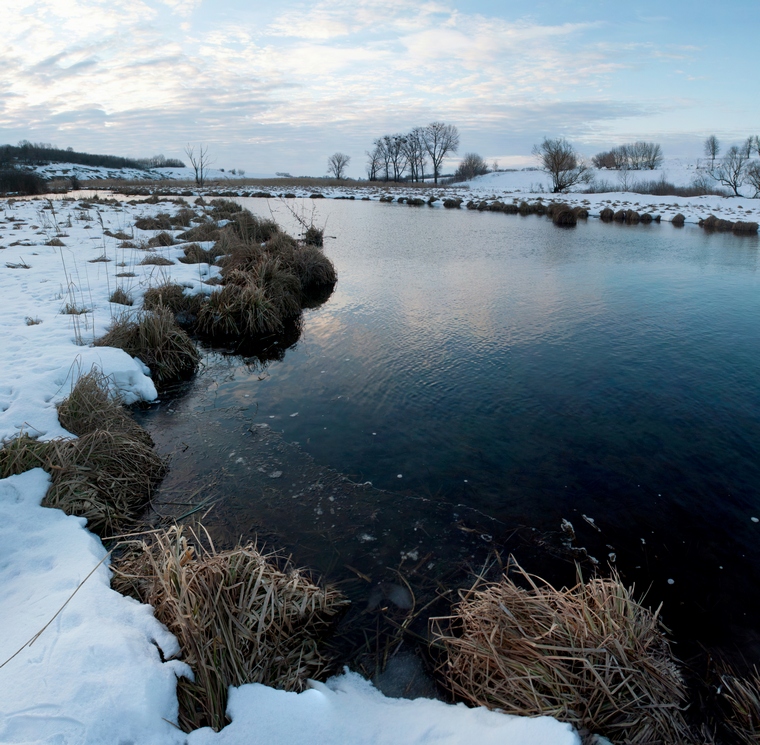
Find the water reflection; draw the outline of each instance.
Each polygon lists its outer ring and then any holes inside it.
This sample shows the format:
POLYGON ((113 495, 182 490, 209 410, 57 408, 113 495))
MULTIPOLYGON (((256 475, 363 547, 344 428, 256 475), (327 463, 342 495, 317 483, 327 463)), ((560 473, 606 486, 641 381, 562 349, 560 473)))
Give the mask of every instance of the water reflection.
MULTIPOLYGON (((338 268, 339 282, 331 301, 307 314, 298 344, 261 370, 239 367, 216 387, 210 417, 244 409, 252 424, 269 423, 322 464, 397 494, 423 496, 428 502, 416 502, 421 518, 440 504, 433 542, 445 548, 457 519, 451 505, 463 504, 495 523, 485 530, 500 546, 519 524, 556 532, 563 517, 573 521, 580 540, 604 567, 612 553, 626 579, 646 589, 652 602, 665 601, 667 621, 684 637, 736 645, 756 658, 758 595, 745 590, 760 583, 760 530, 749 518, 760 513, 760 342, 756 239, 655 225, 634 227, 590 221, 573 231, 557 230, 544 218, 406 208, 372 203, 329 202, 318 205, 336 238, 325 249, 338 268), (593 516, 601 533, 582 520, 593 516)), ((389 528, 373 545, 386 559, 406 549, 389 528)), ((240 490, 238 520, 262 515, 262 501, 240 490)), ((415 521, 409 501, 383 502, 385 512, 403 511, 405 532, 415 521)), ((284 535, 312 518, 291 510, 284 535)), ((362 502, 362 523, 371 512, 372 495, 362 502)), ((246 205, 269 217, 260 199, 246 205)))

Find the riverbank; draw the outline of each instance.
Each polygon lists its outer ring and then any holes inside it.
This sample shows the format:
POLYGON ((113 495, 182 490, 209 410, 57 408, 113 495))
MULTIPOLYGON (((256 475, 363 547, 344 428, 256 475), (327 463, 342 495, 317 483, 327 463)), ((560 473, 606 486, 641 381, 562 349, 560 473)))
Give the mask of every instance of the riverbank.
MULTIPOLYGON (((125 740, 143 743, 250 742, 252 728, 269 744, 307 739, 317 730, 325 733, 324 741, 417 743, 469 741, 474 735, 485 742, 528 743, 578 743, 572 728, 550 719, 514 719, 501 714, 425 701, 403 702, 386 699, 355 676, 343 677, 298 695, 247 685, 235 692, 229 709, 234 724, 217 734, 202 730, 188 736, 177 729, 176 677, 189 671, 172 657, 178 652, 176 640, 155 621, 150 608, 111 591, 108 555, 101 542, 86 530, 82 519, 40 506, 50 479, 39 469, 0 480, 2 596, 0 612, 5 632, 0 648, 0 688, 11 692, 0 707, 0 739, 51 742, 66 738, 71 742, 104 743, 125 740), (390 715, 403 720, 403 731, 387 726, 390 715), (355 724, 372 707, 377 715, 355 724)), ((157 202, 7 200, 2 203, 0 280, 6 312, 0 371, 0 436, 4 441, 25 432, 44 440, 71 435, 59 423, 56 406, 67 396, 78 377, 96 367, 109 379, 113 391, 127 403, 156 400, 156 387, 144 364, 119 349, 89 346, 128 308, 139 308, 148 290, 170 279, 184 286, 189 296, 211 293, 220 268, 204 263, 185 263, 187 243, 174 243, 173 236, 186 228, 163 230, 134 227, 138 219, 160 221, 162 213, 184 207, 157 202)))

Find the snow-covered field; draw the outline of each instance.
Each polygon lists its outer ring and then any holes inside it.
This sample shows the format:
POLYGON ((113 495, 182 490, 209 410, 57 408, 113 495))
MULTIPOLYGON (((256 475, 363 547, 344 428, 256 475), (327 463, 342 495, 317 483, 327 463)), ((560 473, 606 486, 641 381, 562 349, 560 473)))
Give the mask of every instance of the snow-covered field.
MULTIPOLYGON (((37 166, 31 169, 46 179, 68 179, 75 177, 82 181, 115 180, 138 181, 167 180, 194 181, 195 174, 192 168, 176 168, 172 167, 144 169, 128 168, 123 169, 67 163, 51 163, 47 165, 37 166)), ((241 178, 242 174, 233 173, 222 169, 209 168, 206 172, 206 178, 210 181, 227 181, 241 178)), ((247 174, 247 178, 270 178, 270 174, 253 174, 247 174)))
MULTIPOLYGON (((107 555, 99 539, 86 530, 83 520, 40 505, 50 478, 38 469, 0 482, 0 742, 66 745, 181 743, 192 745, 291 745, 295 743, 388 745, 490 743, 506 745, 579 745, 580 739, 570 726, 548 718, 526 719, 423 699, 411 701, 386 698, 360 677, 348 673, 297 695, 250 684, 231 691, 229 709, 232 723, 218 734, 204 729, 185 736, 177 727, 176 676, 188 672, 183 662, 168 659, 177 652, 177 641, 154 619, 150 608, 110 590, 107 555)), ((138 242, 153 235, 133 228, 135 218, 175 210, 174 206, 126 203, 85 205, 73 200, 0 200, 0 295, 4 307, 0 344, 0 438, 9 438, 23 431, 45 438, 67 435, 57 420, 56 406, 69 392, 78 375, 99 366, 126 402, 153 399, 157 393, 144 365, 120 350, 88 346, 125 307, 108 302, 112 291, 120 286, 132 295, 137 309, 146 289, 168 277, 187 286, 189 292, 208 292, 204 281, 217 271, 214 267, 178 263, 182 245, 155 249, 155 254, 175 263, 165 267, 141 263, 148 251, 120 246, 122 240, 105 234, 122 231, 138 242)))

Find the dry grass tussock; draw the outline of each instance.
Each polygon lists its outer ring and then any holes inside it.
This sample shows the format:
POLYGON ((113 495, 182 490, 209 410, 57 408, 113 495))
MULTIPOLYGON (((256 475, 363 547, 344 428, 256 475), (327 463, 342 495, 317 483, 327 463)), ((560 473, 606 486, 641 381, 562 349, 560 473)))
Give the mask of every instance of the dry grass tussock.
POLYGON ((173 313, 168 309, 161 306, 152 311, 146 311, 133 316, 127 313, 115 318, 104 336, 94 342, 95 346, 110 346, 122 349, 132 356, 137 357, 149 367, 156 382, 162 384, 185 377, 193 373, 199 364, 200 358, 196 347, 187 334, 179 327, 173 313))
POLYGON ((618 743, 691 743, 682 710, 686 690, 666 639, 658 615, 640 605, 617 577, 581 581, 573 588, 559 590, 517 567, 517 574, 529 589, 520 588, 507 574, 497 583, 470 590, 460 601, 450 618, 432 619, 435 642, 447 653, 440 670, 456 696, 473 704, 502 709, 505 713, 531 716, 550 715, 618 743))
POLYGON ((220 214, 228 214, 231 219, 222 229, 220 237, 212 250, 218 258, 223 286, 202 303, 197 315, 197 329, 203 334, 214 337, 248 337, 282 332, 288 323, 297 319, 315 291, 335 284, 337 277, 334 266, 318 247, 298 241, 282 232, 274 221, 259 218, 235 204, 227 211, 227 200, 214 200, 214 210, 220 214))
POLYGON ((3 442, 0 448, 0 477, 6 477, 39 467, 50 473, 52 482, 43 504, 87 519, 89 529, 103 536, 121 532, 134 523, 136 516, 147 504, 156 485, 164 475, 164 463, 154 450, 150 438, 110 396, 105 379, 96 372, 81 377, 69 396, 59 407, 59 418, 66 429, 78 435, 78 439, 58 439, 42 442, 23 434, 3 442))
POLYGON ((179 680, 180 724, 186 732, 206 725, 218 730, 224 726, 228 686, 256 682, 292 691, 302 691, 308 678, 317 678, 327 665, 317 643, 333 617, 346 602, 338 591, 317 586, 301 570, 282 571, 272 556, 263 555, 252 543, 227 551, 217 551, 202 526, 197 531, 175 526, 164 533, 155 534, 115 563, 115 588, 153 606, 157 617, 178 638, 184 659, 194 671, 195 681, 179 680))
POLYGON ((757 745, 760 741, 760 672, 755 668, 753 674, 746 678, 737 677, 727 668, 720 677, 721 685, 720 692, 729 709, 725 722, 736 737, 737 741, 749 745, 757 745))

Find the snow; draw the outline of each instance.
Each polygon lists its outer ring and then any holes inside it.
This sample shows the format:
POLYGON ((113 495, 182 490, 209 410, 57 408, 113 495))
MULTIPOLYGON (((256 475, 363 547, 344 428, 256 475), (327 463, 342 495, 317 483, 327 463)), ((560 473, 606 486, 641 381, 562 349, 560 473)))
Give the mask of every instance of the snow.
POLYGON ((472 743, 483 745, 580 745, 580 739, 571 726, 546 717, 532 719, 507 715, 482 708, 468 708, 462 704, 450 705, 431 699, 395 699, 386 697, 356 673, 346 673, 328 680, 326 684, 312 683, 312 688, 300 694, 279 691, 256 684, 231 689, 227 710, 232 723, 218 733, 207 728, 193 732, 188 738, 188 745, 292 745, 296 743, 318 743, 322 745, 461 745, 472 743))
MULTIPOLYGON (((31 169, 46 179, 68 179, 75 177, 82 181, 107 180, 128 180, 132 181, 149 180, 177 180, 194 182, 195 178, 194 170, 189 167, 182 168, 166 167, 146 169, 126 168, 113 168, 101 166, 93 166, 71 163, 49 163, 51 164, 36 166, 31 169)), ((210 168, 205 171, 206 179, 210 181, 221 181, 236 180, 244 177, 228 170, 210 168)), ((256 173, 246 174, 245 178, 276 178, 272 174, 256 173)))
MULTIPOLYGON (((107 554, 99 539, 87 531, 83 520, 40 505, 50 480, 41 469, 0 481, 0 743, 48 743, 52 745, 129 745, 226 743, 392 743, 398 745, 481 742, 508 745, 577 745, 580 741, 570 726, 548 718, 526 719, 424 699, 410 701, 387 698, 356 675, 346 674, 297 695, 253 684, 232 689, 228 708, 233 723, 217 734, 207 729, 186 735, 172 724, 177 721, 176 676, 191 673, 182 662, 168 659, 179 652, 176 640, 153 616, 151 608, 110 590, 107 554)), ((155 249, 175 264, 167 267, 140 264, 145 250, 120 247, 121 240, 105 234, 125 231, 136 244, 154 234, 134 228, 135 218, 177 209, 171 204, 98 203, 90 207, 73 200, 0 200, 0 291, 4 309, 0 354, 0 438, 9 438, 23 431, 46 438, 69 435, 57 421, 56 406, 69 392, 79 375, 96 366, 109 376, 112 389, 127 402, 155 399, 157 391, 144 364, 118 349, 88 346, 125 307, 109 303, 110 293, 119 285, 132 294, 137 309, 148 286, 170 278, 187 286, 187 292, 210 292, 204 281, 219 272, 213 267, 178 263, 182 245, 155 249), (74 315, 62 313, 68 303, 88 312, 74 315), (45 245, 57 236, 65 246, 45 245)))
POLYGON ((185 664, 177 661, 161 662, 159 646, 166 658, 179 652, 176 640, 153 616, 151 608, 109 589, 110 572, 104 561, 81 587, 59 615, 32 645, 24 646, 49 620, 107 554, 99 539, 84 529, 84 520, 39 505, 49 485, 49 476, 39 468, 0 481, 0 629, 0 665, 19 649, 23 650, 0 669, 0 743, 100 744, 113 743, 167 744, 184 742, 184 735, 171 722, 177 722, 176 676, 187 671, 185 664))

